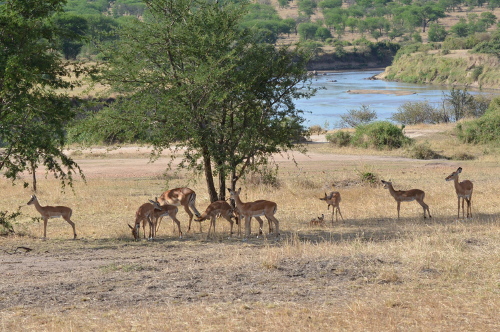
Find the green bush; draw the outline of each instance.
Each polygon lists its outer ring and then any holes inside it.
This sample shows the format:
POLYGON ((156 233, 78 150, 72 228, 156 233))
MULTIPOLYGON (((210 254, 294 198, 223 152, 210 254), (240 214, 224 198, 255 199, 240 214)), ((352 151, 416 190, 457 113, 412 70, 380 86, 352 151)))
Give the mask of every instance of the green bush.
POLYGON ((380 121, 369 124, 357 126, 351 141, 353 145, 366 148, 375 148, 380 150, 385 149, 394 149, 399 148, 406 144, 410 144, 412 140, 404 135, 402 129, 387 121, 380 121))
POLYGON ((465 143, 476 144, 500 144, 500 108, 495 109, 489 109, 485 115, 477 119, 457 124, 456 130, 459 140, 465 143))
POLYGON ((405 125, 410 125, 422 123, 435 124, 435 123, 448 122, 448 116, 441 111, 437 108, 430 105, 428 101, 421 102, 407 102, 400 106, 397 112, 392 115, 391 120, 399 123, 405 125))
POLYGON ((414 159, 419 159, 423 160, 436 159, 441 157, 441 156, 430 148, 430 144, 427 142, 423 142, 425 143, 415 144, 410 146, 407 151, 407 156, 414 159))
POLYGON ((347 146, 350 145, 352 135, 348 132, 339 130, 332 134, 326 134, 325 139, 326 137, 326 140, 334 145, 341 147, 347 146))
POLYGON ((369 109, 369 106, 363 105, 358 109, 352 109, 347 111, 347 113, 340 116, 341 119, 340 124, 343 127, 354 127, 371 122, 377 118, 376 112, 369 109))

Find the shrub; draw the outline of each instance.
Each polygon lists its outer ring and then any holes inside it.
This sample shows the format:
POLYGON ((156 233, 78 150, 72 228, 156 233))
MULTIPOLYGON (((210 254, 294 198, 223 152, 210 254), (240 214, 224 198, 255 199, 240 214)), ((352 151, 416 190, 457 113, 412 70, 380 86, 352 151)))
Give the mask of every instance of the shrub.
POLYGON ((351 141, 356 146, 367 148, 386 149, 393 149, 402 147, 403 145, 411 143, 413 141, 404 135, 402 129, 387 121, 380 121, 369 124, 357 126, 351 141))
POLYGON ((347 111, 347 113, 340 116, 341 119, 340 124, 343 127, 354 127, 371 122, 377 118, 376 112, 370 110, 368 106, 363 105, 358 109, 352 109, 347 111))
POLYGON ((415 159, 427 160, 432 159, 440 158, 441 156, 430 148, 430 145, 427 141, 423 143, 411 145, 408 149, 407 152, 408 157, 415 159))
POLYGON ((446 115, 437 108, 430 105, 428 101, 424 101, 422 102, 407 102, 400 106, 395 114, 392 115, 391 120, 399 123, 405 125, 411 125, 415 124, 424 123, 433 124, 443 122, 447 122, 448 118, 446 115))
POLYGON ((341 147, 347 146, 350 145, 352 136, 349 132, 339 130, 332 134, 328 134, 325 136, 326 140, 334 145, 341 147))
POLYGON ((319 125, 314 125, 309 127, 309 131, 311 134, 315 134, 319 135, 324 133, 327 131, 324 128, 319 125))
POLYGON ((359 176, 362 184, 372 186, 376 186, 378 185, 380 181, 378 176, 374 173, 369 171, 358 171, 359 176))
POLYGON ((20 216, 21 214, 20 210, 20 206, 17 211, 10 214, 8 214, 8 211, 0 211, 0 235, 6 235, 10 233, 15 233, 13 227, 13 223, 15 222, 16 218, 20 216))
MULTIPOLYGON (((496 144, 500 143, 500 108, 489 108, 485 115, 477 119, 457 124, 456 131, 457 129, 457 135, 460 140, 465 143, 478 144, 496 144)), ((496 98, 491 104, 496 104, 500 98, 496 98)))

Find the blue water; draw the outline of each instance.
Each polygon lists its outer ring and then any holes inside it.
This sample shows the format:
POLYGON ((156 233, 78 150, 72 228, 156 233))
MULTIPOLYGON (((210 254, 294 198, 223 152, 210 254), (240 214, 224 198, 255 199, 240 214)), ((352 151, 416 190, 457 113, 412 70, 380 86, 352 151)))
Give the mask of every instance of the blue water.
POLYGON ((389 120, 392 115, 397 112, 399 107, 406 102, 428 101, 433 107, 441 107, 444 94, 449 94, 449 89, 434 86, 385 81, 381 80, 367 80, 371 76, 381 73, 381 71, 354 71, 350 72, 338 72, 315 76, 312 81, 314 87, 326 87, 318 90, 315 96, 309 99, 294 100, 297 108, 306 111, 302 116, 306 119, 305 126, 319 125, 326 129, 337 128, 340 120, 340 115, 346 114, 348 110, 358 109, 364 104, 377 113, 377 120, 389 120), (349 94, 347 90, 380 90, 409 91, 415 93, 401 96, 380 94, 349 94))

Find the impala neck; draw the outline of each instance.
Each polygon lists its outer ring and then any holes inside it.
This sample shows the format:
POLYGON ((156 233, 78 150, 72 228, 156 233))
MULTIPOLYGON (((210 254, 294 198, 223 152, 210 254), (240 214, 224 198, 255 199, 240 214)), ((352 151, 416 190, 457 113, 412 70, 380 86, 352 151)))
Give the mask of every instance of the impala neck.
POLYGON ((238 207, 241 207, 239 206, 243 205, 243 203, 240 198, 239 196, 240 195, 235 193, 233 196, 234 196, 235 205, 238 207))
POLYGON ((462 189, 459 183, 458 174, 453 178, 454 180, 454 185, 456 189, 457 193, 459 191, 462 191, 462 189))
POLYGON ((36 199, 32 201, 34 202, 33 203, 35 207, 38 212, 43 213, 43 211, 44 211, 42 207, 39 203, 37 199, 36 199))
POLYGON ((393 184, 387 184, 390 194, 394 197, 398 196, 397 195, 392 185, 393 184))

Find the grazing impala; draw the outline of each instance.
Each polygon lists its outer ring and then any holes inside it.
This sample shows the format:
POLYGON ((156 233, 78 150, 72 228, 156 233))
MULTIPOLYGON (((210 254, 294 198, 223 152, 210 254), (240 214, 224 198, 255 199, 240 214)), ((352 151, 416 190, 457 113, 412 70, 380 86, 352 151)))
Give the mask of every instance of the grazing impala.
POLYGON ((390 194, 393 196, 397 203, 398 220, 400 216, 400 202, 407 202, 415 200, 422 206, 424 213, 424 218, 426 218, 426 210, 431 218, 430 211, 428 205, 423 201, 425 196, 425 192, 419 189, 412 189, 407 191, 395 190, 392 185, 392 182, 381 180, 383 184, 385 189, 389 189, 390 194))
MULTIPOLYGON (((183 187, 185 188, 178 188, 169 190, 164 192, 160 197, 155 199, 155 201, 150 200, 151 203, 155 204, 158 209, 165 205, 183 206, 186 212, 189 216, 188 232, 190 231, 193 215, 190 209, 191 208, 196 216, 200 218, 200 214, 195 206, 196 194, 194 191, 189 188, 183 187)), ((201 223, 200 225, 200 231, 201 229, 201 223)))
POLYGON ((136 218, 134 226, 128 225, 132 230, 132 234, 137 241, 140 237, 139 231, 141 222, 142 222, 144 237, 145 238, 145 232, 146 222, 149 226, 149 239, 153 239, 156 235, 157 228, 157 224, 158 220, 164 216, 168 216, 177 224, 179 232, 179 236, 182 237, 182 233, 180 227, 180 222, 176 218, 176 216, 178 209, 176 206, 168 205, 163 206, 159 209, 155 208, 153 204, 149 203, 145 203, 140 206, 136 212, 136 218))
POLYGON ((225 218, 230 224, 230 234, 233 234, 233 222, 232 218, 234 218, 233 207, 223 200, 219 200, 212 203, 208 206, 203 214, 197 219, 194 221, 201 222, 205 220, 210 219, 210 225, 208 233, 209 237, 213 225, 213 231, 215 235, 215 230, 216 218, 221 217, 225 218))
POLYGON ((44 240, 46 237, 46 232, 48 220, 50 218, 57 218, 61 217, 65 220, 72 226, 75 240, 77 236, 75 228, 75 223, 70 219, 72 214, 72 209, 68 207, 64 206, 42 206, 40 205, 36 196, 32 195, 27 205, 30 205, 34 204, 36 209, 41 215, 44 222, 44 240))
POLYGON ((462 197, 462 217, 464 217, 464 201, 468 202, 467 203, 467 213, 466 217, 468 218, 470 212, 470 217, 472 217, 472 204, 471 199, 473 191, 473 184, 470 180, 465 180, 461 182, 458 181, 459 175, 462 171, 461 166, 457 170, 444 179, 447 181, 453 180, 456 192, 458 199, 458 219, 460 216, 460 200, 462 197))
POLYGON ((339 213, 343 221, 344 221, 343 217, 341 213, 339 205, 341 201, 341 197, 339 192, 335 192, 331 191, 329 195, 325 194, 324 198, 318 198, 321 200, 325 200, 328 205, 328 210, 330 205, 333 207, 332 212, 332 226, 333 224, 333 219, 335 213, 336 220, 338 223, 338 215, 339 213))
POLYGON ((243 203, 240 198, 241 187, 236 191, 228 189, 230 194, 230 198, 234 200, 240 217, 240 221, 245 218, 245 236, 249 238, 251 231, 251 226, 250 222, 252 217, 259 217, 265 215, 269 223, 273 222, 275 227, 274 228, 274 232, 277 238, 279 235, 279 222, 274 215, 277 210, 277 204, 271 201, 261 200, 250 202, 243 203))

